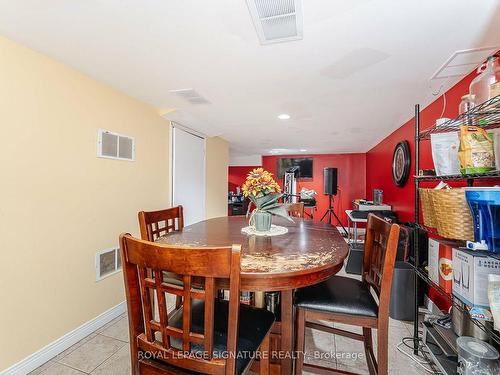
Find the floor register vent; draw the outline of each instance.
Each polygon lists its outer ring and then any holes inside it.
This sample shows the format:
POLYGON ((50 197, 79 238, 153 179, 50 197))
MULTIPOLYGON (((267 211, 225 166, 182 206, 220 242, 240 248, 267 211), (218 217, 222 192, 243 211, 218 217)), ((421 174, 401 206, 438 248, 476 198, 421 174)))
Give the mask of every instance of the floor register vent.
POLYGON ((120 253, 120 249, 117 247, 115 248, 110 248, 99 251, 96 255, 95 263, 96 275, 96 281, 101 280, 118 272, 122 269, 122 265, 120 253))

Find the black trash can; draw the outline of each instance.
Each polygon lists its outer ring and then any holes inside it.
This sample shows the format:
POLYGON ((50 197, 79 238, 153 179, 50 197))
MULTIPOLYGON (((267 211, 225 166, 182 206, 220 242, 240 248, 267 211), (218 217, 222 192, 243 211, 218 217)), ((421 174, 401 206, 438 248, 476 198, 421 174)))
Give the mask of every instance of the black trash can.
POLYGON ((415 276, 415 272, 413 268, 410 264, 400 261, 396 261, 393 276, 391 295, 390 309, 389 316, 394 319, 399 320, 412 321, 414 320, 415 298, 415 289, 414 284, 415 276))

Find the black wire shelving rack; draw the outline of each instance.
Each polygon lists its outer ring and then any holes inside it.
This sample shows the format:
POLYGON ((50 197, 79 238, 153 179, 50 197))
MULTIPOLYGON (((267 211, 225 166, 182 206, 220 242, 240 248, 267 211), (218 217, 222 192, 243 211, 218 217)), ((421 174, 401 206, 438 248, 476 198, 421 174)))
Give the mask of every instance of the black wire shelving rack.
POLYGON ((441 181, 452 180, 487 179, 495 179, 500 178, 500 171, 492 171, 483 173, 467 174, 452 175, 436 176, 427 176, 429 175, 421 176, 415 176, 415 179, 422 181, 441 181))
MULTIPOLYGON (((418 175, 414 177, 415 190, 414 197, 415 230, 414 241, 414 261, 413 265, 416 274, 414 287, 415 291, 414 332, 414 353, 418 354, 419 336, 419 280, 423 280, 445 298, 481 329, 488 334, 491 342, 500 345, 500 333, 492 329, 489 325, 477 320, 472 319, 469 314, 455 298, 430 279, 426 271, 421 265, 419 253, 420 251, 418 229, 424 230, 429 234, 438 234, 434 229, 426 227, 420 223, 420 200, 419 191, 420 183, 430 181, 466 181, 468 186, 473 186, 475 180, 500 180, 500 171, 492 171, 487 173, 438 176, 418 175)), ((420 122, 420 105, 415 105, 415 171, 420 171, 420 141, 429 140, 432 134, 455 131, 459 131, 461 125, 473 125, 480 126, 486 129, 500 128, 500 95, 499 95, 444 123, 438 126, 431 124, 421 131, 420 122)))
POLYGON ((419 131, 418 138, 421 140, 429 139, 431 134, 447 132, 458 131, 461 125, 475 125, 480 126, 486 129, 491 129, 500 127, 500 95, 499 95, 477 106, 453 119, 447 121, 440 125, 425 126, 425 130, 419 131))

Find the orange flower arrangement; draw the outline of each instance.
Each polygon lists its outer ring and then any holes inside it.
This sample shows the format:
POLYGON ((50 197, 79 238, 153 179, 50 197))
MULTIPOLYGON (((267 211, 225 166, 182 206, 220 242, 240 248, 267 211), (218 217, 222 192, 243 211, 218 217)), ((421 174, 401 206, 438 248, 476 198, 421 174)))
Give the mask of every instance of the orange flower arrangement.
POLYGON ((242 187, 243 196, 248 197, 252 196, 256 198, 262 196, 272 193, 280 193, 281 189, 277 183, 273 178, 271 173, 267 171, 262 168, 254 168, 248 175, 245 182, 242 187))

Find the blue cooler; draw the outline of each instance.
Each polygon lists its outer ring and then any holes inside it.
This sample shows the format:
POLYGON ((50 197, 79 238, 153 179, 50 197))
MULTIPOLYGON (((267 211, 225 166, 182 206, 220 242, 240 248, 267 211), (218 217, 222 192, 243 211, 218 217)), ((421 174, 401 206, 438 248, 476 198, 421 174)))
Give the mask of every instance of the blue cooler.
POLYGON ((500 187, 467 187, 465 191, 466 198, 472 214, 474 225, 474 235, 476 243, 484 242, 487 246, 490 252, 500 252, 500 187))

